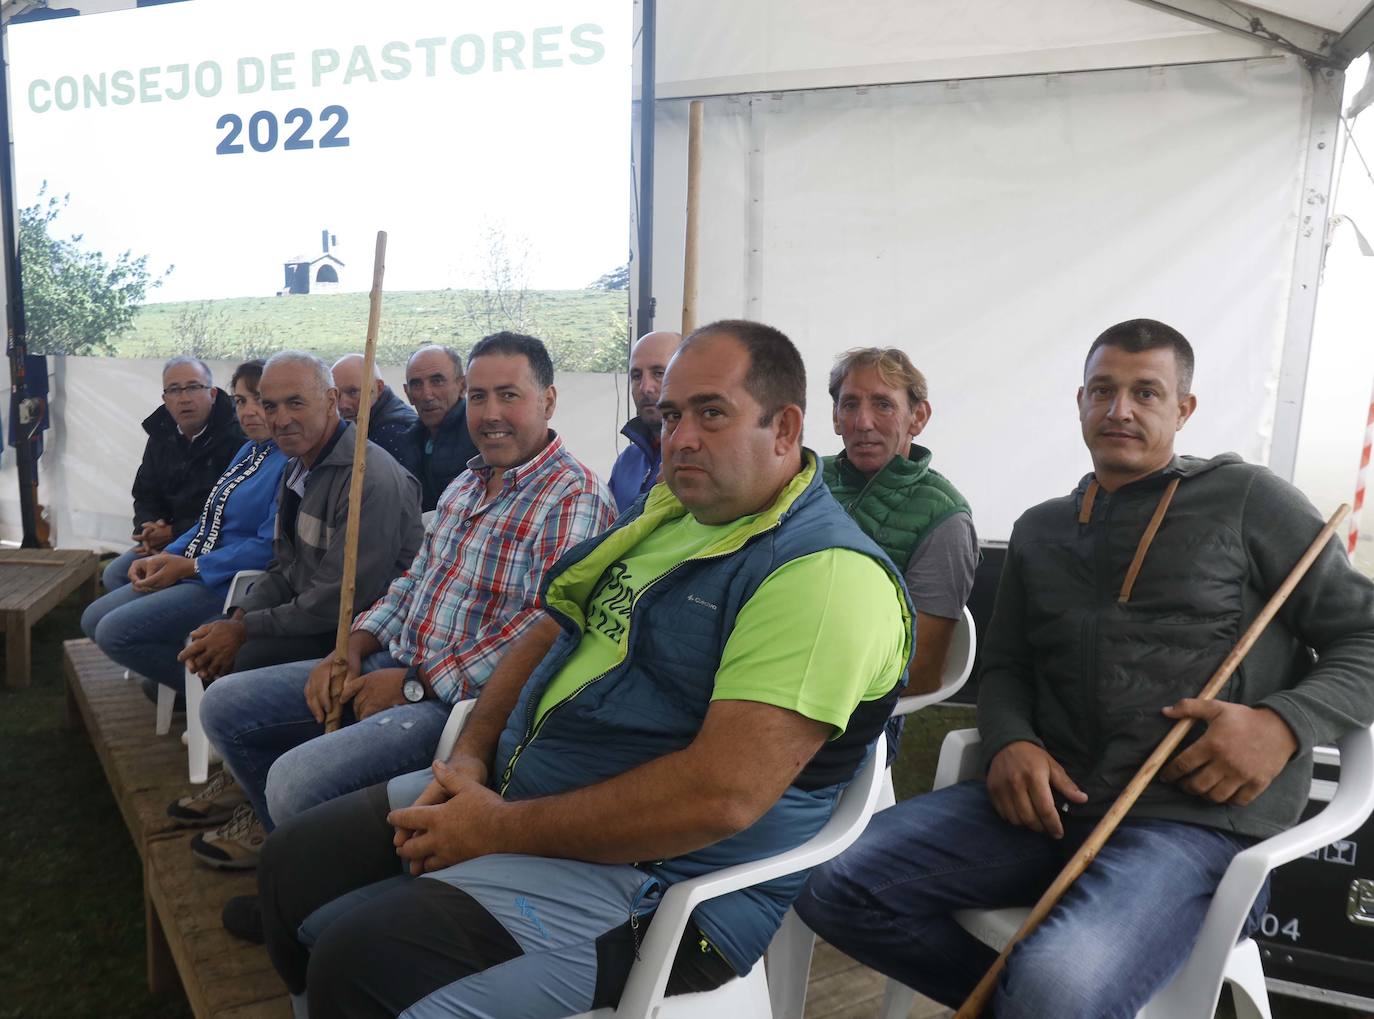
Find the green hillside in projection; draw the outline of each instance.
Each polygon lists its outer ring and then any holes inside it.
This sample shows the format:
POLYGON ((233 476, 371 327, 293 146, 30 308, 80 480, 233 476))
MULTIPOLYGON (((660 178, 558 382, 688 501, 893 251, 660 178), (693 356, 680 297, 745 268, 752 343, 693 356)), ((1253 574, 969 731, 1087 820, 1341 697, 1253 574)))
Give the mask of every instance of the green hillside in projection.
MULTIPOLYGON (((586 290, 507 293, 458 290, 397 292, 384 294, 377 356, 381 364, 403 364, 409 352, 426 343, 450 344, 465 354, 482 336, 505 328, 530 333, 545 341, 558 370, 588 372, 624 371, 628 358, 628 311, 625 291, 586 290)), ((208 358, 247 359, 290 348, 306 349, 328 360, 364 346, 369 306, 367 293, 223 299, 214 301, 147 304, 138 309, 131 329, 114 340, 119 356, 157 358, 186 354, 208 358)))

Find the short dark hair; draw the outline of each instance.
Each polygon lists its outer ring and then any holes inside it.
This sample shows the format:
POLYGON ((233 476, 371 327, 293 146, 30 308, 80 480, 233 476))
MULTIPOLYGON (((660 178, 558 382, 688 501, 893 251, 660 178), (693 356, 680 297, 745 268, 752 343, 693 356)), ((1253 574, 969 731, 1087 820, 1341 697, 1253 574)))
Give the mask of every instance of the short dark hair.
POLYGON ((545 389, 554 383, 554 368, 549 354, 543 342, 533 336, 507 331, 501 331, 482 338, 470 351, 468 356, 469 366, 482 355, 499 354, 525 357, 538 384, 545 389))
POLYGON ((230 385, 231 393, 241 379, 246 381, 251 389, 255 392, 259 389, 261 377, 266 363, 263 358, 255 358, 240 364, 235 370, 231 378, 230 385))
POLYGON ((763 412, 759 421, 760 426, 768 426, 777 412, 789 405, 795 405, 805 411, 806 393, 806 379, 804 363, 800 354, 790 339, 778 329, 758 322, 726 319, 701 326, 689 335, 679 350, 685 350, 696 341, 716 335, 730 335, 748 351, 750 362, 744 381, 745 390, 761 405, 763 412))
POLYGON ((1113 325, 1099 335, 1091 345, 1085 359, 1085 366, 1099 348, 1109 346, 1121 349, 1129 353, 1139 353, 1150 350, 1167 348, 1172 350, 1176 361, 1178 384, 1178 396, 1185 396, 1190 392, 1194 369, 1194 352, 1188 340, 1179 332, 1166 324, 1152 319, 1141 318, 1126 321, 1113 325))

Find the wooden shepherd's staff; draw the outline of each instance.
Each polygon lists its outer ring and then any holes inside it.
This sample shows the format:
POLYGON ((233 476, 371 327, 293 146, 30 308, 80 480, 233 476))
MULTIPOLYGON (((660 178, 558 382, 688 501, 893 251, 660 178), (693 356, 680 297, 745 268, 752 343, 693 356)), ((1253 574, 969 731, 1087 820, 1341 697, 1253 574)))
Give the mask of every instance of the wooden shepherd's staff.
POLYGON ((680 327, 682 337, 688 336, 696 328, 698 285, 699 215, 699 199, 702 155, 703 105, 702 100, 692 100, 689 109, 688 160, 682 320, 680 327))
MULTIPOLYGON (((1129 810, 1180 743, 1195 720, 1186 718, 1178 720, 1035 906, 1021 927, 1011 939, 955 1015, 955 1019, 976 1019, 992 995, 998 978, 1013 947, 1032 932, 1051 911, 1071 885, 1088 867, 1129 810)), ((1197 700, 1213 700, 1266 627, 1282 606, 1330 539, 1351 507, 1343 503, 1336 511, 1203 689, 1197 700)))
POLYGON ((336 642, 329 684, 329 708, 325 724, 326 732, 334 732, 339 728, 343 706, 342 692, 347 675, 347 652, 353 616, 362 497, 366 466, 365 456, 372 398, 376 343, 380 317, 387 234, 380 230, 377 236, 362 377, 363 382, 355 427, 355 445, 350 486, 336 642))

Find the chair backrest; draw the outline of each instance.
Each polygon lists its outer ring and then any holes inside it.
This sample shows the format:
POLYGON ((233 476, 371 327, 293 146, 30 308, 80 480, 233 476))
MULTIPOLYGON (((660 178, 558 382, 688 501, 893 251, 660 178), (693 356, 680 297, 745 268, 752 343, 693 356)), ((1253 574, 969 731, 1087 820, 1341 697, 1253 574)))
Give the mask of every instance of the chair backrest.
POLYGON ((962 616, 956 624, 942 674, 940 688, 930 693, 901 697, 893 711, 893 715, 905 715, 948 698, 958 691, 969 679, 976 654, 976 628, 970 610, 965 606, 962 616))
MULTIPOLYGON (((1312 817, 1239 853, 1232 861, 1217 888, 1190 957, 1175 978, 1151 1000, 1148 1013, 1166 1016, 1209 1015, 1215 1010, 1226 968, 1250 909, 1267 875, 1275 868, 1340 839, 1358 829, 1374 810, 1374 726, 1352 731, 1338 741, 1340 772, 1336 789, 1326 807, 1312 817)), ((950 732, 942 745, 933 788, 939 788, 977 776, 982 768, 977 729, 950 732)))
POLYGON ((1374 811, 1374 726, 1351 731, 1338 741, 1340 769, 1336 790, 1324 809, 1288 830, 1257 843, 1234 857, 1217 889, 1192 952, 1180 973, 1151 1002, 1151 1012, 1161 1015, 1210 1014, 1217 1004, 1226 963, 1237 942, 1249 910, 1271 870, 1355 832, 1374 811))
POLYGON ((615 1016, 650 1016, 663 1000, 676 949, 692 910, 703 901, 816 866, 844 852, 862 833, 874 810, 885 772, 886 738, 880 733, 870 757, 841 794, 829 821, 811 838, 799 846, 767 858, 737 865, 672 885, 664 894, 628 979, 615 1016))
POLYGON ((224 604, 224 611, 228 612, 235 602, 249 591, 256 580, 266 572, 262 570, 242 570, 235 574, 230 583, 224 604))

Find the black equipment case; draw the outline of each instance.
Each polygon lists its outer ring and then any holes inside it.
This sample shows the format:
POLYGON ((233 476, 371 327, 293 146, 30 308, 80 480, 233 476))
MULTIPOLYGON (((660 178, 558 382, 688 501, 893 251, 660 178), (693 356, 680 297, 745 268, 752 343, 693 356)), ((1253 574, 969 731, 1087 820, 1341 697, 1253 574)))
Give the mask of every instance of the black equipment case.
MULTIPOLYGON (((1257 939, 1270 993, 1357 1009, 1374 1009, 1374 818, 1352 835, 1277 869, 1271 877, 1271 899, 1257 939)), ((1330 748, 1318 748, 1311 797, 1303 818, 1318 812, 1332 796, 1338 769, 1338 754, 1330 748)))

